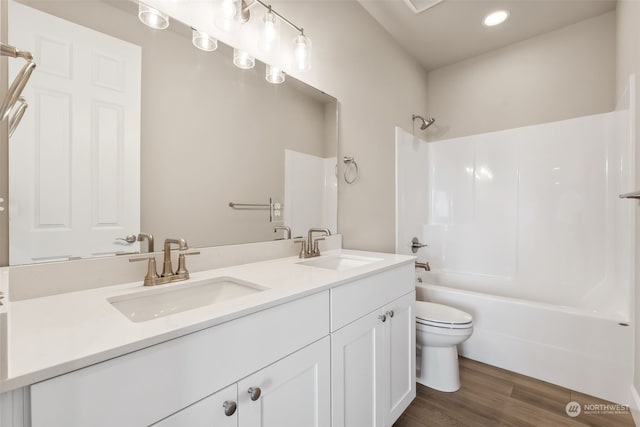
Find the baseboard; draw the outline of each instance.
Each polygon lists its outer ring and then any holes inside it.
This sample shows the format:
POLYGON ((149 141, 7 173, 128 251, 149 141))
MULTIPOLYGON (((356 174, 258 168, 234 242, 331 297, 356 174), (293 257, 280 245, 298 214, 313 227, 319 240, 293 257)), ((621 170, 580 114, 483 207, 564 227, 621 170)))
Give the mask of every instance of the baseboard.
POLYGON ((632 384, 631 389, 631 394, 632 398, 631 409, 632 416, 636 427, 640 427, 640 395, 637 389, 632 384))

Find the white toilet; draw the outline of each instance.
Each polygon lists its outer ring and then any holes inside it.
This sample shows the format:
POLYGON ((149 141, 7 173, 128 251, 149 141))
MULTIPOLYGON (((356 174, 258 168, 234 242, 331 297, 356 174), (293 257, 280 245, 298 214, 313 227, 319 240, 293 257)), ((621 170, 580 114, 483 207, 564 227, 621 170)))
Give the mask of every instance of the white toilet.
POLYGON ((416 335, 417 347, 422 350, 418 365, 417 381, 424 385, 437 390, 447 392, 457 391, 460 387, 457 346, 469 338, 473 331, 472 316, 460 310, 444 305, 421 301, 416 301, 416 335))

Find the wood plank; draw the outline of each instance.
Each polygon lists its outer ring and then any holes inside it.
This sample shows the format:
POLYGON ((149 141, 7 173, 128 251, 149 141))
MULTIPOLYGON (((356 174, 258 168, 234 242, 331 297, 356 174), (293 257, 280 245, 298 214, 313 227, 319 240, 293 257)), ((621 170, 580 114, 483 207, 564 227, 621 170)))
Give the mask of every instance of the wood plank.
POLYGON ((568 402, 575 401, 581 404, 612 404, 606 401, 539 380, 468 359, 460 358, 460 367, 461 389, 453 393, 443 393, 418 384, 416 398, 392 427, 447 427, 456 426, 473 427, 477 426, 534 427, 544 426, 565 427, 635 427, 630 411, 614 414, 584 413, 574 418, 568 416, 564 410, 568 402))

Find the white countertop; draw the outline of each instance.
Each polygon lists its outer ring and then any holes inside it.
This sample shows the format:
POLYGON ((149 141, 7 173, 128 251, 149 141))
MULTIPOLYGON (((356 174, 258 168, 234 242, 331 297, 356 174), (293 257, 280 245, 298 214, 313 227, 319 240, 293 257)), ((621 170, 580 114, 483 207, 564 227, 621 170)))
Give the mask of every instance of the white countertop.
POLYGON ((7 357, 7 376, 0 379, 0 392, 18 388, 134 351, 308 295, 360 278, 404 264, 413 262, 416 257, 382 253, 345 250, 326 251, 323 256, 343 254, 376 258, 380 261, 342 271, 298 265, 302 260, 295 256, 192 273, 189 281, 160 285, 164 288, 179 287, 187 283, 204 279, 227 276, 264 286, 267 290, 224 302, 202 307, 135 324, 108 302, 107 298, 156 289, 159 287, 143 287, 141 281, 75 292, 11 302, 6 305, 7 345, 0 357, 7 357))

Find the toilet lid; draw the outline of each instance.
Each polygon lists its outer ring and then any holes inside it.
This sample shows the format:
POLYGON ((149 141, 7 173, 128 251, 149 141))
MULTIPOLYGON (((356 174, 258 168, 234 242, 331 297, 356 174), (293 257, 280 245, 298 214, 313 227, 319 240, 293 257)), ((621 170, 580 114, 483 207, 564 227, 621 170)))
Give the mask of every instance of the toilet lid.
POLYGON ((472 320, 472 316, 460 310, 444 305, 421 301, 416 301, 416 321, 426 325, 456 327, 470 327, 472 320))

